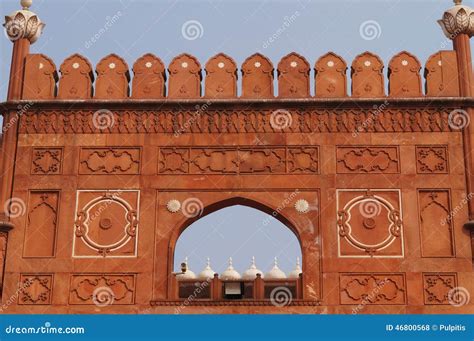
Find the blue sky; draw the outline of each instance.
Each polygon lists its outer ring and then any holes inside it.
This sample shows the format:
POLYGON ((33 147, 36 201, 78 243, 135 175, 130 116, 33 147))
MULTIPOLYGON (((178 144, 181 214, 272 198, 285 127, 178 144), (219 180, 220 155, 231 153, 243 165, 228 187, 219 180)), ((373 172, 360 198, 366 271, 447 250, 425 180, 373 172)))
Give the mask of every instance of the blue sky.
MULTIPOLYGON (((204 65, 209 58, 219 52, 224 52, 234 58, 239 66, 248 56, 258 51, 266 55, 277 65, 281 57, 293 51, 305 56, 312 66, 318 57, 331 50, 342 56, 350 64, 355 56, 367 50, 378 54, 387 65, 391 57, 403 49, 417 55, 423 66, 429 56, 439 50, 452 48, 451 42, 446 39, 437 23, 445 10, 454 4, 448 0, 379 0, 375 1, 293 0, 280 1, 202 0, 171 1, 160 0, 34 0, 32 8, 47 25, 42 37, 32 46, 31 53, 44 53, 53 59, 58 67, 66 57, 77 52, 84 54, 94 65, 103 57, 113 51, 123 57, 131 67, 136 58, 151 51, 168 64, 173 57, 183 52, 192 53, 204 65), (183 27, 187 23, 197 27, 197 35, 193 37, 193 31, 183 34, 183 27), (376 30, 362 34, 361 27, 364 23, 376 30), (99 34, 99 38, 92 42, 92 38, 99 34), (106 27, 104 34, 98 33, 106 27)), ((233 255, 236 268, 241 271, 246 269, 253 254, 262 270, 268 271, 274 256, 279 255, 282 268, 286 271, 291 270, 300 251, 294 236, 276 220, 264 229, 256 231, 256 227, 265 218, 261 212, 242 207, 233 207, 207 216, 186 231, 178 244, 176 263, 189 254, 191 268, 198 273, 204 265, 206 256, 211 256, 215 270, 222 270, 228 257, 233 255), (255 233, 250 242, 247 237, 255 233)), ((4 99, 6 95, 12 44, 3 36, 0 40, 0 97, 4 99)), ((1 0, 0 13, 7 14, 19 8, 19 0, 1 0)), ((473 6, 473 1, 463 1, 467 5, 473 6)))

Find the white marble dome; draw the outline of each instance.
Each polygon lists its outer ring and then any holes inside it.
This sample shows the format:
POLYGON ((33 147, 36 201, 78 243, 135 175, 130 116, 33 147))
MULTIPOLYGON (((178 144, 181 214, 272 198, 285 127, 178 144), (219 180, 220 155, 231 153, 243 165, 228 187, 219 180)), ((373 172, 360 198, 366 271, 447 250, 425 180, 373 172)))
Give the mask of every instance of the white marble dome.
POLYGON ((187 268, 186 272, 179 274, 176 275, 177 280, 180 281, 185 280, 189 280, 196 279, 197 277, 193 271, 191 271, 187 265, 188 263, 188 259, 186 256, 184 263, 186 264, 187 268))
POLYGON ((210 260, 211 259, 207 258, 207 264, 206 266, 200 274, 199 272, 198 278, 202 280, 206 280, 211 279, 214 277, 215 273, 215 271, 213 271, 210 265, 210 260))
POLYGON ((252 260, 250 268, 245 271, 242 275, 242 279, 247 280, 254 280, 257 276, 257 274, 260 274, 263 279, 263 275, 262 271, 257 268, 255 262, 255 257, 252 257, 252 260))
POLYGON ((227 269, 221 274, 220 275, 220 279, 226 281, 236 280, 240 280, 241 279, 241 275, 233 268, 232 262, 232 258, 230 256, 229 261, 229 265, 227 269))
POLYGON ((293 279, 298 279, 300 274, 302 273, 302 270, 300 266, 300 260, 298 256, 296 264, 295 269, 291 271, 288 275, 288 278, 293 279))
POLYGON ((277 258, 275 257, 274 261, 274 265, 272 269, 264 275, 266 280, 277 279, 286 279, 287 277, 286 275, 278 266, 277 258))

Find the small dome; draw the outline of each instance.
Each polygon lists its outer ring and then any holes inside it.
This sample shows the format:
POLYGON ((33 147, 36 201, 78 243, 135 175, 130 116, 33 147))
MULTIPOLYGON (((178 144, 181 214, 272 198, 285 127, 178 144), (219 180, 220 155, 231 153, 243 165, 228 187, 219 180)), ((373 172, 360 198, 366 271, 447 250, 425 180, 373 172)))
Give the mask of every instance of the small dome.
POLYGON ((252 257, 252 262, 250 268, 245 271, 242 276, 243 279, 246 280, 254 280, 257 276, 257 274, 260 274, 263 279, 263 274, 261 270, 257 269, 255 262, 255 257, 252 257))
POLYGON ((286 279, 287 277, 285 273, 280 269, 279 269, 277 261, 277 257, 275 257, 274 261, 274 265, 272 269, 267 273, 265 275, 265 279, 286 279))
POLYGON ((196 279, 197 277, 193 271, 191 271, 187 265, 188 263, 188 258, 186 257, 184 261, 185 265, 186 263, 187 268, 186 272, 176 275, 177 280, 180 281, 185 280, 189 280, 196 279))
POLYGON ((294 279, 298 279, 300 274, 302 273, 302 270, 300 266, 300 260, 298 256, 295 269, 288 274, 288 278, 294 279))
POLYGON ((232 263, 232 259, 230 256, 229 261, 229 265, 227 269, 220 275, 220 279, 225 281, 234 280, 239 280, 241 279, 241 275, 233 268, 232 263))
POLYGON ((203 270, 198 276, 199 279, 204 280, 212 279, 213 278, 215 273, 210 266, 210 258, 207 258, 207 264, 205 268, 203 270))

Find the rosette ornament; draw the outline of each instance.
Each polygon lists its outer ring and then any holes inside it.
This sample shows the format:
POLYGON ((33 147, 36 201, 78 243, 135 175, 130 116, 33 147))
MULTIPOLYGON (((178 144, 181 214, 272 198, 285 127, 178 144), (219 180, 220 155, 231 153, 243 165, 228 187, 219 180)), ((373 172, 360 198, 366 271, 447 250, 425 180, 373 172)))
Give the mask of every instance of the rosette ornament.
POLYGON ((454 0, 455 6, 449 9, 443 14, 443 18, 438 21, 445 34, 449 39, 453 40, 457 35, 462 34, 466 34, 470 37, 474 36, 474 10, 468 6, 462 5, 462 0, 454 0))
POLYGON ((45 25, 34 12, 30 11, 29 8, 32 4, 32 0, 21 0, 22 9, 14 12, 7 16, 5 16, 5 22, 3 25, 5 29, 6 33, 11 41, 14 42, 20 39, 27 39, 32 45, 39 38, 45 25))

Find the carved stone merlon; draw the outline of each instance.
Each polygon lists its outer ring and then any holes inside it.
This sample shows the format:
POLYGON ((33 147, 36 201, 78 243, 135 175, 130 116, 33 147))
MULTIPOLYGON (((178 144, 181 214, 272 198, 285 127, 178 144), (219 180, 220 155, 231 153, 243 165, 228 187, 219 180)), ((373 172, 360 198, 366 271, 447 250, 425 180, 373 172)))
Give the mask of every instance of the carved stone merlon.
POLYGON ((453 40, 457 35, 462 34, 466 34, 470 37, 474 36, 474 10, 468 6, 462 5, 462 0, 454 0, 455 6, 449 9, 443 14, 443 18, 438 21, 445 34, 449 39, 453 40))
POLYGON ((32 45, 39 38, 45 25, 34 12, 30 11, 29 8, 32 4, 32 0, 21 0, 22 9, 16 11, 5 17, 5 22, 3 25, 5 28, 6 33, 11 41, 14 42, 20 39, 27 39, 32 45))

